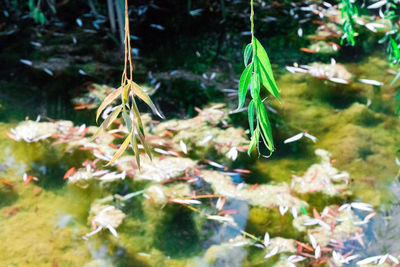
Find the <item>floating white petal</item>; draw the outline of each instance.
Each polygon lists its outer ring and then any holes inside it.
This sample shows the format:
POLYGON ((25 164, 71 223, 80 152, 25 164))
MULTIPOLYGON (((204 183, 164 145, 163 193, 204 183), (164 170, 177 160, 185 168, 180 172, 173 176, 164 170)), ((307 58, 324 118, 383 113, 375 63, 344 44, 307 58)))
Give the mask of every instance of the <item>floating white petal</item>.
POLYGON ((290 143, 296 141, 300 139, 304 136, 304 133, 302 132, 300 133, 285 140, 284 139, 284 144, 290 143))
POLYGON ((264 245, 266 248, 269 244, 270 240, 269 234, 270 233, 266 232, 264 238, 264 245))
POLYGON ((367 258, 363 260, 357 262, 357 265, 362 265, 376 262, 383 256, 381 255, 377 256, 375 256, 367 258))
POLYGON ((359 79, 360 82, 371 85, 378 86, 382 86, 383 84, 384 83, 375 80, 363 79, 359 79))
POLYGON ((180 141, 180 145, 181 149, 184 154, 187 154, 187 147, 185 143, 181 140, 180 141))
POLYGON ((309 234, 309 238, 313 248, 315 249, 317 247, 317 243, 315 237, 311 234, 309 234))
POLYGON ((350 83, 346 80, 340 78, 330 77, 327 79, 329 80, 336 83, 345 84, 347 84, 350 83))
POLYGON ((264 258, 269 258, 277 254, 279 249, 277 246, 273 248, 264 258))
POLYGON ((368 6, 367 8, 370 9, 376 9, 381 7, 386 4, 387 4, 387 0, 384 0, 380 1, 368 6))

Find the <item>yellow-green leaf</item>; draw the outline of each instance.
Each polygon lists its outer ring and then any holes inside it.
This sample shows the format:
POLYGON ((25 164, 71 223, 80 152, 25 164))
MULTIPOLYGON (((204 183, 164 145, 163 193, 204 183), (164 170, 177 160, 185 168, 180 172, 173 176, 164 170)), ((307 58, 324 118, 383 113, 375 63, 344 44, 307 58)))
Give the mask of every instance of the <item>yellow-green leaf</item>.
POLYGON ((137 123, 137 125, 139 129, 141 134, 144 135, 144 129, 143 125, 138 108, 137 107, 136 102, 133 96, 132 98, 132 107, 137 123))
POLYGON ((122 107, 120 106, 119 106, 105 119, 96 132, 89 141, 90 142, 91 142, 99 136, 110 126, 112 122, 116 119, 120 112, 122 107))
POLYGON ((131 84, 129 83, 125 85, 122 92, 121 96, 122 100, 122 104, 124 105, 126 104, 128 100, 128 96, 130 88, 131 88, 131 84))
POLYGON ((106 118, 102 124, 104 130, 106 130, 118 116, 121 111, 122 107, 122 105, 119 105, 119 106, 115 108, 111 114, 106 118))
POLYGON ((250 144, 248 150, 248 155, 250 155, 252 151, 253 151, 256 146, 258 147, 260 132, 258 124, 251 138, 250 144))
POLYGON ((122 111, 122 116, 124 120, 125 124, 127 127, 129 132, 133 131, 132 130, 132 123, 131 119, 130 119, 128 114, 126 110, 124 108, 122 111))
POLYGON ((141 133, 140 132, 138 128, 139 127, 136 123, 135 125, 138 132, 137 136, 139 139, 141 143, 142 144, 146 154, 149 156, 150 160, 152 160, 152 154, 150 149, 145 139, 145 136, 141 133))
POLYGON ((97 111, 96 118, 96 122, 97 122, 100 115, 103 110, 110 104, 120 95, 122 88, 123 87, 119 87, 119 88, 115 90, 107 96, 101 104, 97 111))
POLYGON ((122 154, 127 148, 131 139, 132 135, 132 133, 131 132, 128 136, 117 151, 115 155, 113 157, 105 166, 108 166, 115 162, 122 154))
POLYGON ((140 156, 138 147, 136 137, 137 136, 133 135, 131 137, 131 145, 135 155, 137 165, 140 171, 140 156))
POLYGON ((145 140, 143 136, 143 140, 141 140, 141 142, 143 146, 146 153, 152 162, 152 154, 150 148, 148 144, 145 140))
POLYGON ((96 132, 89 141, 90 142, 94 141, 98 136, 100 136, 103 132, 104 131, 103 124, 99 126, 96 132))
POLYGON ((160 117, 164 119, 166 119, 165 118, 156 107, 144 90, 137 84, 135 82, 131 81, 132 87, 131 87, 134 93, 148 105, 152 110, 152 111, 160 117))

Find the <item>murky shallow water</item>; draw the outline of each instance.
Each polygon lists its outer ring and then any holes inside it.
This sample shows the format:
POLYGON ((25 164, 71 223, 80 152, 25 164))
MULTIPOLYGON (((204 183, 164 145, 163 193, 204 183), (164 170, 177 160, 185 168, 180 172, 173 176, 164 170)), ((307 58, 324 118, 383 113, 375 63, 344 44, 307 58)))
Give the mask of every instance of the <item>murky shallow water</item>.
MULTIPOLYGON (((5 266, 109 266, 271 266, 294 253, 282 253, 265 260, 266 249, 241 244, 240 231, 262 238, 267 231, 271 237, 281 237, 309 243, 308 230, 301 231, 293 226, 294 219, 290 209, 282 216, 278 206, 266 207, 245 201, 239 197, 227 197, 223 210, 232 211, 229 218, 233 220, 234 226, 215 220, 207 220, 204 215, 215 210, 216 201, 204 200, 199 213, 181 205, 170 203, 163 205, 154 205, 155 200, 142 194, 122 202, 116 195, 123 195, 145 189, 152 185, 147 182, 127 179, 102 186, 91 185, 87 188, 80 188, 67 183, 62 177, 71 166, 81 166, 87 155, 84 151, 65 152, 65 145, 54 146, 47 140, 35 143, 15 142, 7 138, 4 132, 17 125, 0 123, 0 177, 3 181, 0 185, 0 262, 5 266), (102 231, 84 240, 83 236, 91 231, 90 210, 92 202, 113 194, 113 198, 108 202, 126 214, 124 221, 117 229, 119 238, 115 238, 108 230, 102 231), (24 185, 22 177, 25 172, 34 174, 40 180, 24 185), (236 246, 226 245, 236 237, 236 246)), ((397 257, 400 251, 398 243, 399 233, 397 226, 400 218, 398 209, 399 185, 394 181, 398 168, 395 163, 400 127, 393 111, 394 105, 393 100, 394 88, 389 86, 392 76, 386 73, 386 63, 374 56, 360 64, 348 65, 350 71, 358 77, 366 77, 386 83, 382 88, 382 104, 377 107, 366 105, 373 96, 373 86, 357 83, 346 86, 339 85, 300 74, 284 74, 278 82, 282 92, 283 104, 271 103, 272 107, 278 110, 275 133, 277 152, 269 159, 248 159, 244 152, 234 164, 235 168, 249 168, 253 173, 241 176, 255 194, 262 184, 278 184, 284 182, 288 187, 292 184, 293 175, 302 176, 312 164, 320 162, 314 153, 314 149, 321 148, 332 153, 331 162, 333 167, 349 173, 349 193, 329 196, 315 188, 316 192, 294 195, 309 204, 297 209, 298 215, 308 215, 316 217, 314 209, 320 214, 326 206, 362 201, 373 205, 379 214, 362 226, 336 249, 343 254, 350 252, 361 255, 358 259, 388 253, 397 257), (283 140, 304 130, 319 138, 315 144, 307 138, 284 145, 283 140)), ((370 212, 353 209, 357 218, 362 221, 370 212)), ((202 191, 205 185, 201 185, 195 190, 202 191)), ((208 156, 213 159, 213 153, 207 152, 208 156)), ((208 165, 208 169, 218 169, 208 165)))

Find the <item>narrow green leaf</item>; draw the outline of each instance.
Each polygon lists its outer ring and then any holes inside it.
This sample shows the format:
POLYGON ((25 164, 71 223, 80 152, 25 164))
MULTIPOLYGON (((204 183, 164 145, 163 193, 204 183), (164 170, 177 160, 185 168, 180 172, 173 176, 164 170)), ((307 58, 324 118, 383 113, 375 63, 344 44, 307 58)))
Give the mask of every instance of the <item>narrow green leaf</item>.
POLYGON ((142 144, 146 154, 149 156, 150 160, 152 160, 152 154, 150 148, 147 143, 145 139, 144 135, 139 132, 138 126, 136 123, 136 128, 138 132, 137 136, 139 139, 141 143, 142 144))
POLYGON ((255 130, 254 129, 254 134, 252 135, 248 151, 247 151, 249 156, 253 150, 257 145, 258 147, 260 132, 258 125, 257 126, 255 130))
POLYGON ((128 81, 128 85, 127 83, 123 88, 123 90, 121 96, 121 100, 123 105, 125 105, 128 101, 128 96, 131 86, 131 85, 128 81))
POLYGON ((250 104, 249 102, 248 111, 248 116, 249 124, 251 135, 252 136, 253 136, 254 128, 254 110, 255 112, 254 100, 251 100, 250 104))
POLYGON ((115 155, 113 157, 105 166, 108 166, 115 162, 122 154, 127 148, 129 144, 131 139, 132 134, 131 132, 128 136, 117 151, 115 155))
POLYGON ((160 117, 164 119, 166 118, 158 111, 158 110, 150 98, 145 92, 139 85, 132 81, 131 83, 132 85, 132 87, 131 87, 134 93, 148 105, 152 110, 152 111, 160 117))
POLYGON ((267 54, 265 50, 262 46, 260 42, 255 38, 254 39, 256 49, 255 62, 254 61, 255 67, 255 72, 259 74, 260 76, 261 82, 268 91, 279 100, 280 100, 279 90, 278 90, 273 74, 270 62, 267 54))
POLYGON ((250 42, 246 47, 244 51, 244 65, 247 67, 249 63, 250 58, 252 53, 252 45, 250 42))
POLYGON ((125 124, 127 127, 129 132, 133 131, 132 130, 132 123, 131 119, 130 119, 128 114, 125 108, 123 108, 122 112, 122 116, 124 120, 125 124))
POLYGON ((131 137, 131 145, 135 155, 137 165, 140 171, 140 156, 137 142, 136 137, 137 136, 133 135, 131 137))
POLYGON ((260 81, 258 73, 254 73, 251 78, 251 95, 253 99, 259 97, 260 91, 260 81))
POLYGON ((100 115, 103 110, 110 104, 120 95, 122 88, 123 87, 120 87, 107 96, 101 104, 97 111, 96 118, 96 122, 97 122, 100 115))
POLYGON ((132 98, 132 109, 134 113, 136 120, 135 127, 137 124, 138 128, 138 130, 144 137, 144 129, 143 125, 138 108, 137 107, 136 102, 133 96, 132 98))
POLYGON ((393 86, 400 77, 400 70, 399 68, 398 72, 393 80, 390 85, 393 86))
POLYGON ((55 6, 50 4, 50 6, 49 4, 51 11, 54 13, 52 14, 56 14, 56 10, 55 6))
POLYGON ((274 151, 274 148, 272 134, 271 126, 263 103, 259 97, 257 98, 256 99, 256 107, 258 118, 257 118, 260 124, 263 135, 268 143, 265 144, 270 151, 274 151))
POLYGON ((393 52, 393 57, 396 59, 400 58, 400 50, 397 44, 393 38, 390 38, 393 52))
POLYGON ((396 109, 397 112, 397 115, 400 116, 400 102, 397 107, 397 111, 396 109))
POLYGON ((33 17, 35 22, 39 22, 40 10, 37 8, 35 8, 33 12, 33 17))
POLYGON ((39 20, 40 24, 45 24, 47 21, 45 17, 43 12, 39 12, 39 20))
POLYGON ((92 137, 93 138, 90 138, 89 142, 92 142, 93 141, 104 132, 103 124, 99 126, 96 132, 92 137))
POLYGON ((30 11, 32 12, 34 8, 34 0, 29 0, 28 4, 29 6, 30 11))
POLYGON ((275 97, 280 101, 280 97, 278 89, 276 86, 276 85, 273 80, 273 77, 269 76, 265 68, 261 63, 260 59, 257 57, 255 57, 255 72, 259 74, 260 80, 262 85, 275 97))
POLYGON ((238 95, 239 99, 238 109, 242 108, 245 102, 246 95, 248 90, 248 88, 253 70, 253 66, 254 65, 250 64, 244 70, 240 78, 239 85, 239 91, 238 95))
MULTIPOLYGON (((153 156, 151 152, 151 150, 148 144, 147 143, 145 138, 144 135, 139 132, 137 136, 139 138, 140 142, 143 146, 144 150, 144 153, 145 151, 148 157, 149 155, 150 160, 153 160, 153 156)), ((136 125, 136 129, 138 129, 138 125, 136 125)))
MULTIPOLYGON (((264 145, 265 143, 265 146, 269 149, 267 140, 266 139, 262 133, 261 135, 263 142, 264 145)), ((269 150, 269 152, 270 152, 268 156, 264 156, 264 155, 262 156, 267 158, 271 156, 273 152, 273 150, 269 150)), ((258 149, 259 154, 260 156, 259 148, 258 146, 257 150, 258 149)))

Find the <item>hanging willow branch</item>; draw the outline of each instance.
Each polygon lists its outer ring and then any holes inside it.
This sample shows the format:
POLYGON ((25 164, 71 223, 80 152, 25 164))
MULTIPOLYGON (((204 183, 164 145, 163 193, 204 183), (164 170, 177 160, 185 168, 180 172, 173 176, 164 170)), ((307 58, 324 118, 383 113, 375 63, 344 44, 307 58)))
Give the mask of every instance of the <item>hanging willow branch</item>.
POLYGON ((158 110, 150 98, 140 86, 133 81, 133 64, 131 54, 130 32, 129 28, 128 7, 127 0, 125 0, 125 37, 124 41, 125 47, 125 53, 124 70, 122 75, 121 86, 105 98, 97 111, 96 120, 97 121, 102 111, 115 100, 119 97, 121 98, 121 104, 114 108, 113 112, 105 119, 92 139, 95 139, 107 129, 117 117, 121 114, 129 133, 125 140, 111 160, 107 164, 106 166, 110 165, 118 159, 128 147, 130 143, 136 157, 136 161, 139 168, 140 168, 140 160, 138 144, 140 142, 143 147, 145 152, 151 160, 152 156, 150 148, 146 142, 143 125, 138 108, 136 104, 135 97, 138 97, 148 105, 149 105, 153 112, 162 118, 165 118, 158 110))
POLYGON ((253 0, 251 0, 251 13, 250 17, 251 25, 251 42, 246 47, 244 53, 244 62, 245 68, 240 78, 239 87, 239 104, 238 109, 243 108, 249 85, 252 99, 248 108, 248 117, 251 135, 251 140, 248 152, 249 155, 256 146, 259 153, 259 141, 261 136, 263 142, 270 152, 271 155, 274 149, 271 127, 265 107, 260 95, 260 89, 262 86, 277 99, 280 100, 279 90, 275 81, 268 56, 265 50, 259 41, 254 37, 254 15, 253 0), (256 126, 254 129, 254 121, 256 121, 256 126))
POLYGON ((354 29, 354 16, 358 16, 358 12, 357 8, 354 3, 351 2, 351 0, 341 0, 342 7, 341 10, 341 17, 343 20, 342 28, 344 33, 342 37, 341 44, 342 44, 344 40, 347 40, 347 43, 352 45, 353 46, 355 45, 355 41, 354 37, 356 36, 356 33, 354 29))

